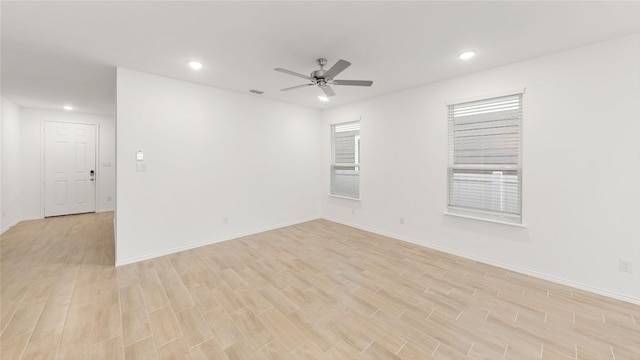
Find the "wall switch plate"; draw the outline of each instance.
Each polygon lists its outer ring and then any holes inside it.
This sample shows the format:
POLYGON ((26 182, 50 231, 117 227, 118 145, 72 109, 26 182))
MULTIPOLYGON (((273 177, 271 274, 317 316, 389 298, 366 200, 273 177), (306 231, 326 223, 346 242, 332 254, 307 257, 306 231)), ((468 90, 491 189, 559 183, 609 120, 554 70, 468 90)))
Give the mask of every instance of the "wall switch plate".
POLYGON ((139 161, 143 161, 144 159, 144 155, 143 150, 137 150, 136 156, 136 160, 139 161))
POLYGON ((632 261, 627 259, 620 258, 619 261, 619 270, 624 272, 628 272, 631 273, 632 271, 632 261))
POLYGON ((225 217, 222 219, 223 225, 228 225, 229 221, 230 220, 226 217, 225 217))

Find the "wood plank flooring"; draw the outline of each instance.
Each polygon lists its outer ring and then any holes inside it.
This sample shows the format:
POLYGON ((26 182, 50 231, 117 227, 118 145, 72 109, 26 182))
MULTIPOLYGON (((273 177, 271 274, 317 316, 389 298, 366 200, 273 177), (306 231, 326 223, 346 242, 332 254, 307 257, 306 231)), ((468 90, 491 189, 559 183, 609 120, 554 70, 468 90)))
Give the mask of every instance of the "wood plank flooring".
POLYGON ((327 359, 640 359, 640 307, 534 278, 322 220, 313 221, 121 267, 114 268, 113 213, 98 213, 22 222, 1 236, 0 358, 8 359, 327 359))

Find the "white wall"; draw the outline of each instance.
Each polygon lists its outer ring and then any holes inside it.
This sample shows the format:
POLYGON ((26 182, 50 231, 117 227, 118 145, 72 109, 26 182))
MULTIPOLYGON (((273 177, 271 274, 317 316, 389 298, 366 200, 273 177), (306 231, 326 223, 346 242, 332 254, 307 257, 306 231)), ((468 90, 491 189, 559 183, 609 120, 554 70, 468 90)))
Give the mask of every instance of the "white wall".
POLYGON ((316 218, 320 216, 320 158, 318 133, 321 125, 320 111, 261 99, 256 97, 150 75, 119 68, 117 72, 117 198, 116 263, 120 265, 214 242, 316 218), (143 149, 147 172, 136 172, 136 152, 143 149), (223 224, 223 218, 228 218, 228 224, 223 224))
POLYGON ((111 116, 62 111, 22 108, 21 115, 21 156, 22 178, 22 220, 43 218, 42 201, 42 149, 42 125, 44 121, 56 121, 86 123, 99 125, 98 152, 98 167, 96 171, 97 191, 96 211, 110 211, 115 209, 115 119, 111 116))
POLYGON ((20 161, 20 110, 19 106, 5 98, 0 98, 1 104, 1 128, 0 132, 1 138, 1 183, 0 200, 0 234, 12 226, 18 223, 21 219, 21 184, 20 161))
POLYGON ((329 124, 361 117, 361 202, 322 196, 322 217, 435 248, 623 299, 640 302, 640 69, 640 36, 635 35, 576 49, 357 103, 323 111, 322 145, 323 149, 324 193, 329 189, 329 124), (447 180, 447 116, 446 101, 490 94, 525 87, 523 130, 523 206, 524 228, 445 216, 447 180), (622 257, 633 260, 633 273, 619 272, 618 261, 622 257), (406 224, 400 225, 399 217, 406 217, 406 224))

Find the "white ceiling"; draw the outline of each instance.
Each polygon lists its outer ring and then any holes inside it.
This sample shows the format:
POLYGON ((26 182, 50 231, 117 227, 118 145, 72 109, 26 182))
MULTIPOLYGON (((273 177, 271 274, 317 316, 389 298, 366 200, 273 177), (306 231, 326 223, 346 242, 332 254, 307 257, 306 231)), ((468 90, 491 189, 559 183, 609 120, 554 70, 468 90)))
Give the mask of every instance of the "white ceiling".
POLYGON ((134 2, 19 2, 1 1, 1 88, 3 96, 25 107, 57 109, 71 103, 78 111, 107 114, 115 114, 115 70, 116 66, 309 107, 320 108, 339 105, 609 39, 640 32, 640 2, 581 2, 401 2, 397 1, 319 2, 168 2, 156 1, 134 2), (305 80, 274 71, 277 66, 305 74, 317 69, 315 61, 319 57, 327 58, 330 66, 341 58, 354 64, 335 78, 374 80, 372 88, 333 86, 337 95, 327 104, 319 103, 320 88, 311 87, 285 92, 278 89, 305 83, 305 80), (477 57, 468 62, 460 61, 456 55, 467 49, 477 50, 477 57), (185 65, 189 59, 199 59, 205 67, 196 73, 185 65), (249 89, 263 90, 263 95, 248 94, 249 89))

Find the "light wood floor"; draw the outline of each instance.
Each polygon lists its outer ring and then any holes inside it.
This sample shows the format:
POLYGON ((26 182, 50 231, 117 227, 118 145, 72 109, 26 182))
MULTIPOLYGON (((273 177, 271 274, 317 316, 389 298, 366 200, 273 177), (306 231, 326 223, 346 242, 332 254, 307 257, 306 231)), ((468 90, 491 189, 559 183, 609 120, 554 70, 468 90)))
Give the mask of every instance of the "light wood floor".
POLYGON ((640 359, 640 307, 434 251, 326 221, 317 220, 114 269, 112 213, 101 213, 23 222, 1 236, 1 359, 14 359, 346 359, 640 359))

